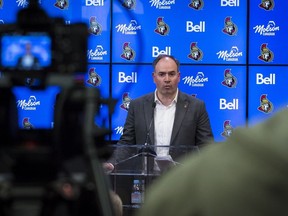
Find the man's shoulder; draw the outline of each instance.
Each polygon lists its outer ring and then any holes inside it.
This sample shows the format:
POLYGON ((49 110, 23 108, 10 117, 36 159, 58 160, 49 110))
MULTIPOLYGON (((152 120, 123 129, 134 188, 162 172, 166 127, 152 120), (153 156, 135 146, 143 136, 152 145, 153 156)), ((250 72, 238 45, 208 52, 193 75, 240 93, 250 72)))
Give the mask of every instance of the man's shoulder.
POLYGON ((179 92, 179 99, 181 100, 188 101, 186 100, 191 101, 198 103, 204 103, 204 101, 202 99, 198 98, 194 95, 190 94, 180 91, 179 92))
POLYGON ((131 100, 131 102, 136 103, 141 103, 147 101, 153 101, 154 93, 155 92, 150 92, 152 93, 148 93, 137 98, 131 100))

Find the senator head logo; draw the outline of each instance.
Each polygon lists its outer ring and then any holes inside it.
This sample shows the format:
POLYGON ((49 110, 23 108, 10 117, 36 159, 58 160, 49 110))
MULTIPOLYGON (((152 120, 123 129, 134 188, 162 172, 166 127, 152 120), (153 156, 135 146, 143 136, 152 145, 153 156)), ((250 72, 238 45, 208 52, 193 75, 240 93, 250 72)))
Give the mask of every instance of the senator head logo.
POLYGON ((102 80, 102 78, 96 73, 95 68, 90 68, 88 72, 88 81, 87 79, 86 83, 93 86, 99 86, 101 84, 102 80))
POLYGON ((265 113, 266 114, 271 113, 273 109, 273 104, 268 100, 267 95, 268 94, 262 94, 260 97, 260 105, 257 109, 261 112, 265 113))
POLYGON ((262 9, 266 10, 267 11, 273 10, 273 9, 275 5, 274 0, 262 0, 260 4, 258 6, 262 9))
POLYGON ((124 0, 122 4, 122 6, 126 8, 127 9, 131 10, 135 9, 136 5, 136 0, 124 0))
POLYGON ((237 78, 231 73, 231 69, 226 69, 224 72, 224 79, 221 83, 222 85, 227 87, 230 88, 235 88, 237 83, 237 78))
POLYGON ((191 0, 191 2, 188 6, 193 9, 198 10, 199 10, 203 9, 204 5, 204 1, 202 0, 191 0))
POLYGON ((30 122, 28 117, 24 117, 26 118, 23 118, 22 123, 23 129, 25 129, 29 130, 34 128, 32 124, 30 122))
POLYGON ((203 53, 201 49, 197 46, 197 42, 192 42, 190 45, 190 52, 188 56, 188 58, 192 59, 193 60, 198 61, 202 60, 203 56, 203 53))
POLYGON ((69 5, 69 1, 67 0, 56 0, 56 3, 54 5, 55 7, 62 10, 67 9, 68 9, 69 5))
POLYGON ((158 17, 156 22, 156 26, 157 26, 155 30, 153 31, 156 33, 162 36, 166 36, 170 31, 170 29, 169 25, 165 23, 163 19, 165 18, 161 17, 158 17))
POLYGON ((120 108, 127 111, 129 110, 129 106, 132 99, 130 98, 129 93, 130 92, 125 92, 122 96, 122 105, 121 103, 120 108))
POLYGON ((274 58, 274 53, 268 48, 268 44, 267 43, 263 43, 260 47, 260 55, 258 57, 259 60, 266 62, 272 62, 274 58))
POLYGON ((236 35, 236 34, 238 30, 238 29, 237 25, 233 22, 232 22, 231 18, 232 19, 231 17, 226 17, 224 20, 224 27, 222 31, 224 33, 230 36, 232 36, 236 35))
POLYGON ((129 44, 130 44, 129 42, 125 42, 122 47, 123 47, 123 51, 120 57, 123 59, 130 61, 134 60, 136 55, 135 51, 131 48, 129 44))
POLYGON ((90 17, 89 26, 89 30, 88 28, 89 33, 90 33, 96 36, 101 35, 102 31, 102 27, 97 21, 95 16, 91 16, 93 17, 90 17))
POLYGON ((233 128, 230 122, 232 121, 229 120, 225 120, 223 124, 223 130, 221 134, 221 136, 225 137, 226 138, 231 136, 233 132, 233 128))

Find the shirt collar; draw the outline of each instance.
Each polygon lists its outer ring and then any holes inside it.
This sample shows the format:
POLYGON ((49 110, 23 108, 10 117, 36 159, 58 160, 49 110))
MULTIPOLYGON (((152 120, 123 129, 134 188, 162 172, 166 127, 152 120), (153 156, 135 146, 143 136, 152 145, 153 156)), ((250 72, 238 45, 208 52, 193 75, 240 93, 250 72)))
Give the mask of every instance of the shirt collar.
MULTIPOLYGON (((154 92, 154 102, 160 104, 162 104, 160 100, 158 98, 156 92, 157 94, 157 88, 154 92)), ((178 87, 176 93, 176 94, 171 104, 174 103, 176 104, 177 103, 178 95, 178 87)))

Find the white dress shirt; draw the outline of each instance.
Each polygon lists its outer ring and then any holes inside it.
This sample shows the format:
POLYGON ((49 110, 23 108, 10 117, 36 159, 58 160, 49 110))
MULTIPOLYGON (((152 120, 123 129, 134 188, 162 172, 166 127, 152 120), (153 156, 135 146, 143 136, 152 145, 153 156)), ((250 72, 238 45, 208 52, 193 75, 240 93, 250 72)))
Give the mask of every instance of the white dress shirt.
POLYGON ((176 107, 178 92, 178 88, 177 91, 176 95, 171 104, 167 106, 163 105, 159 99, 157 98, 156 91, 155 92, 155 98, 156 106, 154 112, 155 138, 154 136, 155 143, 153 143, 157 146, 163 146, 163 148, 159 147, 156 147, 155 151, 156 151, 157 156, 167 156, 169 153, 169 149, 171 138, 172 131, 174 122, 176 107))

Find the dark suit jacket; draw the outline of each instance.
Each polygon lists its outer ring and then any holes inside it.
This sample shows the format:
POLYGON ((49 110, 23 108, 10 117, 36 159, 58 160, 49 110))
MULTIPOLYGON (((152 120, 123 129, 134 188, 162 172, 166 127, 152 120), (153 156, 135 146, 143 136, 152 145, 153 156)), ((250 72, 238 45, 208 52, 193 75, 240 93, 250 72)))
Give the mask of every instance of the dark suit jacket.
MULTIPOLYGON (((179 91, 177 100, 175 118, 171 138, 170 146, 174 149, 177 147, 185 146, 190 148, 203 145, 213 139, 213 135, 207 111, 204 102, 183 92, 179 91)), ((130 103, 129 109, 126 121, 124 126, 123 133, 118 143, 119 144, 143 144, 148 141, 150 145, 154 145, 154 124, 152 124, 148 140, 147 135, 148 129, 153 117, 153 104, 155 100, 153 92, 133 100, 130 103)), ((124 159, 126 153, 118 150, 117 156, 116 161, 124 159)), ((171 156, 175 159, 181 155, 180 150, 178 155, 170 151, 171 156)))

